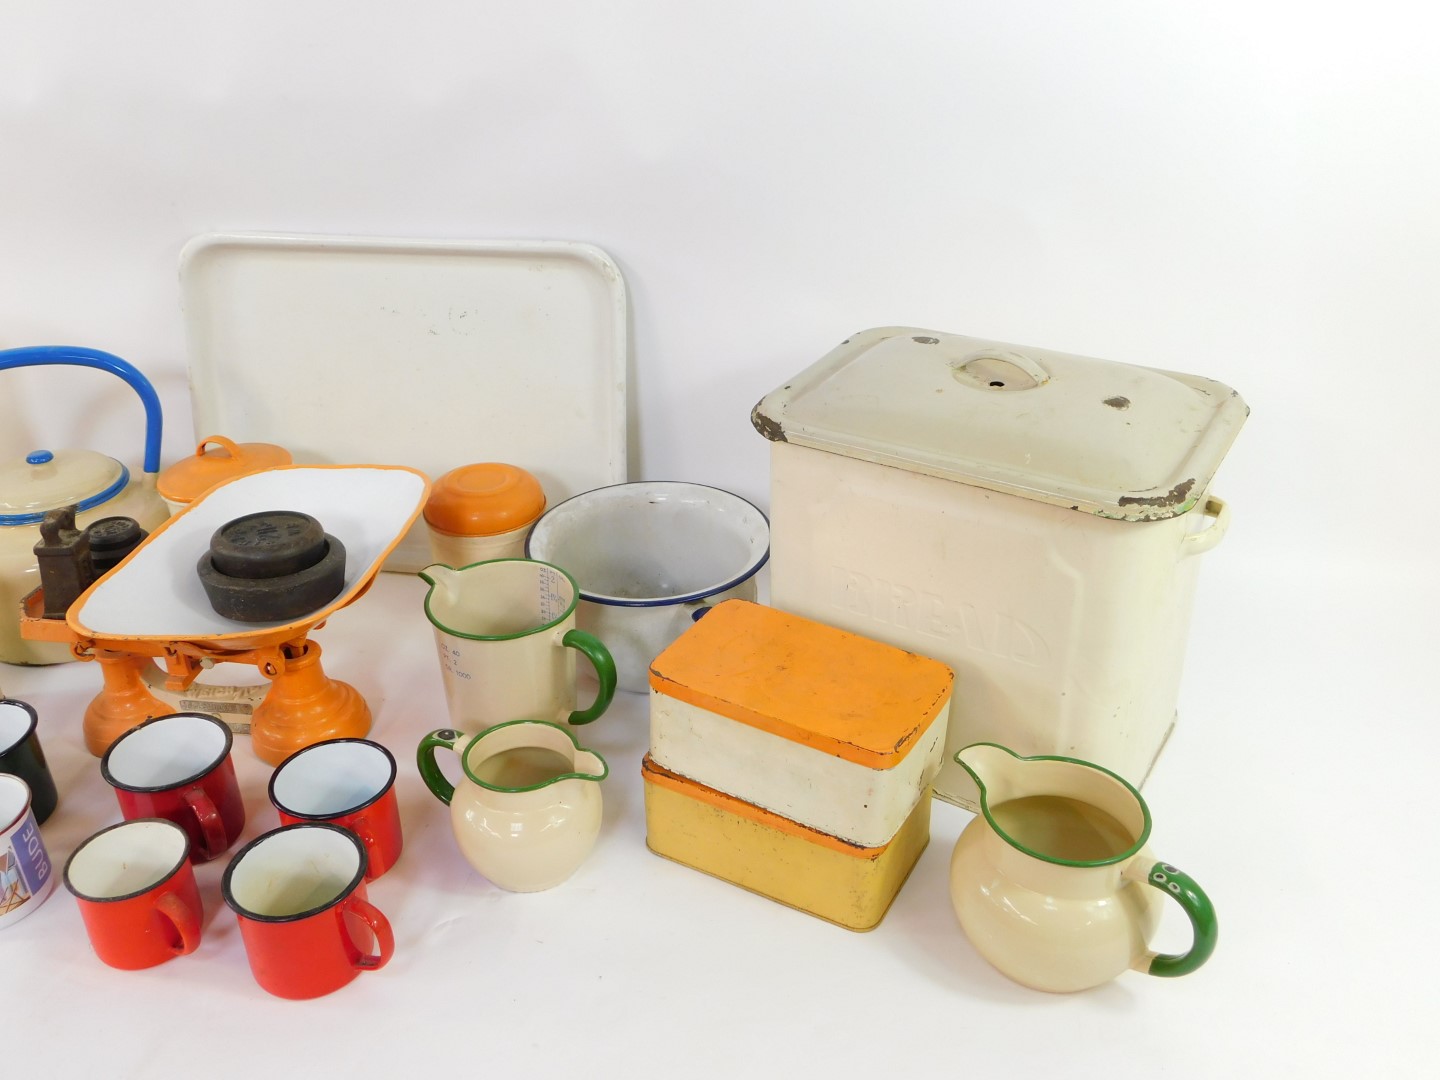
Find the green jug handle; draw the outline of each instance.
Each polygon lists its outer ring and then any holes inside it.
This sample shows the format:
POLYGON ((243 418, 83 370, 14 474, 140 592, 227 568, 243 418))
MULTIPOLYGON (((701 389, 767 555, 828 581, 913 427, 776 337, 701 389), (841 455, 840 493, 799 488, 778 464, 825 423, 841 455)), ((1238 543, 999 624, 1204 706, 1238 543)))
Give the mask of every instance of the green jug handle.
POLYGON ((1213 905, 1201 887, 1189 876, 1171 864, 1156 861, 1145 876, 1145 883, 1164 892, 1178 902, 1189 918, 1193 932, 1193 942, 1190 949, 1182 954, 1165 954, 1147 953, 1136 966, 1138 970, 1160 977, 1177 977, 1191 973, 1203 965, 1212 955, 1218 939, 1218 923, 1213 905))
POLYGON ((606 646, 597 637, 578 629, 572 629, 563 636, 562 645, 576 649, 585 655, 593 665, 599 684, 598 692, 595 700, 587 709, 572 711, 567 721, 573 725, 584 725, 598 719, 611 704, 617 685, 617 674, 614 660, 606 646))
POLYGON ((447 805, 451 803, 455 788, 444 776, 435 759, 435 749, 444 748, 458 754, 457 745, 468 739, 467 735, 453 729, 437 729, 423 737, 417 749, 417 765, 423 781, 435 797, 447 805))

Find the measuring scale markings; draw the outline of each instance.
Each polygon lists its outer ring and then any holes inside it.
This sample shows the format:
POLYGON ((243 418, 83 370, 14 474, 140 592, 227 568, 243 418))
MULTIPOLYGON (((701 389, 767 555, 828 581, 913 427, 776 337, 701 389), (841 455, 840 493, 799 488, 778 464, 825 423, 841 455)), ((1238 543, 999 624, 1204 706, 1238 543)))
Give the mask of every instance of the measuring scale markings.
POLYGON ((549 567, 542 567, 538 575, 540 618, 542 626, 561 617, 569 606, 561 588, 562 576, 555 570, 549 567))
POLYGON ((462 666, 462 657, 461 650, 454 646, 442 646, 440 650, 441 663, 445 670, 454 676, 468 681, 473 678, 472 674, 464 670, 462 666))

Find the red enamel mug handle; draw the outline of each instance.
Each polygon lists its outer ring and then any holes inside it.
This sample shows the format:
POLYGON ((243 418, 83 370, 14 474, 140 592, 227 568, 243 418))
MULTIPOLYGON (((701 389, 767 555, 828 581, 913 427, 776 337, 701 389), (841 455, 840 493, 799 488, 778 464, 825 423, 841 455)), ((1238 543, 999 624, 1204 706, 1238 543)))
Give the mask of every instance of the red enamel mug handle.
POLYGON ((377 970, 385 965, 393 955, 394 941, 391 927, 385 916, 367 901, 356 896, 351 896, 344 905, 342 911, 352 911, 367 923, 375 934, 379 954, 362 956, 354 962, 354 966, 361 970, 377 970))
POLYGON ((369 858, 377 844, 377 840, 368 818, 362 815, 348 825, 349 830, 355 834, 362 842, 366 850, 367 858, 369 858))
POLYGON ((229 843, 219 811, 204 790, 198 786, 187 789, 183 794, 184 800, 194 813, 199 823, 204 839, 202 855, 204 860, 213 859, 225 851, 229 843))
POLYGON ((156 906, 157 911, 174 926, 181 943, 172 949, 173 955, 186 955, 195 951, 200 942, 201 934, 200 915, 173 893, 164 893, 157 899, 156 906))
POLYGON ((376 853, 378 849, 379 842, 368 818, 363 815, 346 826, 361 842, 365 850, 366 862, 365 878, 367 882, 372 880, 377 876, 376 865, 376 853))
POLYGON ((184 799, 200 823, 200 831, 204 836, 204 851, 200 852, 205 859, 214 858, 230 846, 230 841, 225 839, 225 824, 220 817, 220 812, 206 794, 203 788, 186 788, 184 799))

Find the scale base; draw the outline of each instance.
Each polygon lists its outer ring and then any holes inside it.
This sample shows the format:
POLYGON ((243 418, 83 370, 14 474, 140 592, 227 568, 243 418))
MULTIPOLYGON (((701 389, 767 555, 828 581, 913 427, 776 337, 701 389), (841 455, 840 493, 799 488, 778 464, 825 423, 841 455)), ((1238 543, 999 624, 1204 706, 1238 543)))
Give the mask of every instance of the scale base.
POLYGON ((114 741, 126 732, 148 719, 172 713, 173 709, 151 693, 142 676, 143 669, 154 665, 150 657, 125 654, 97 655, 105 686, 87 706, 83 721, 83 735, 87 750, 96 757, 102 756, 114 741))
POLYGON ((363 697, 350 685, 327 677, 320 665, 321 646, 307 639, 296 655, 286 655, 282 665, 267 663, 261 665, 261 673, 272 679, 271 689, 251 717, 250 737, 254 753, 267 764, 278 765, 294 752, 318 742, 336 738, 363 738, 371 728, 371 712, 363 697))
MULTIPOLYGON (((252 746, 258 758, 274 766, 296 751, 320 741, 347 737, 362 738, 370 732, 372 717, 367 703, 354 687, 327 676, 320 664, 320 645, 308 640, 296 645, 283 647, 275 657, 261 661, 258 668, 272 681, 262 701, 255 705, 248 724, 252 746)), ((153 693, 145 677, 155 670, 152 657, 141 655, 105 652, 96 654, 105 684, 86 709, 83 728, 86 749, 100 758, 117 738, 146 720, 178 711, 176 706, 153 693)), ((206 711, 204 703, 194 703, 197 711, 206 711)), ((253 688, 232 688, 237 691, 253 691, 253 688)))

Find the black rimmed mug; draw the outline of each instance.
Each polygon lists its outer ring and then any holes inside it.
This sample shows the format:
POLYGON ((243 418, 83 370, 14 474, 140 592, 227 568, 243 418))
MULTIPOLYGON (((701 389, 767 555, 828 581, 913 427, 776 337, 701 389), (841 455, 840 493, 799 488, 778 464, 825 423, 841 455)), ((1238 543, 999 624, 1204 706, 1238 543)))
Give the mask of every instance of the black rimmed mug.
POLYGON ((231 757, 233 734, 217 717, 201 713, 176 713, 150 719, 121 735, 106 752, 101 761, 102 776, 113 787, 124 819, 156 817, 170 820, 185 830, 191 842, 191 861, 199 863, 218 857, 235 843, 245 825, 244 805, 231 757))
POLYGON ((269 782, 269 797, 283 825, 317 821, 337 825, 355 833, 365 846, 367 857, 366 881, 372 881, 385 873, 399 858, 404 846, 395 787, 397 768, 393 755, 381 744, 364 739, 348 738, 324 741, 299 750, 278 766, 269 782))
POLYGON ((115 824, 87 838, 74 850, 63 871, 63 881, 76 900, 96 957, 109 966, 127 971, 149 968, 194 951, 201 941, 203 909, 190 859, 190 841, 183 827, 162 818, 143 818, 115 824))
POLYGON ((23 779, 30 789, 32 810, 38 824, 43 824, 55 810, 58 800, 58 793, 38 737, 38 717, 34 708, 25 701, 0 698, 0 773, 7 773, 23 779))
POLYGON ((222 896, 236 914, 254 979, 263 989, 281 998, 304 999, 322 996, 343 987, 362 972, 382 968, 393 954, 394 938, 386 917, 368 901, 365 884, 366 856, 362 841, 350 831, 328 824, 295 824, 281 827, 254 839, 234 856, 222 877, 222 896))

